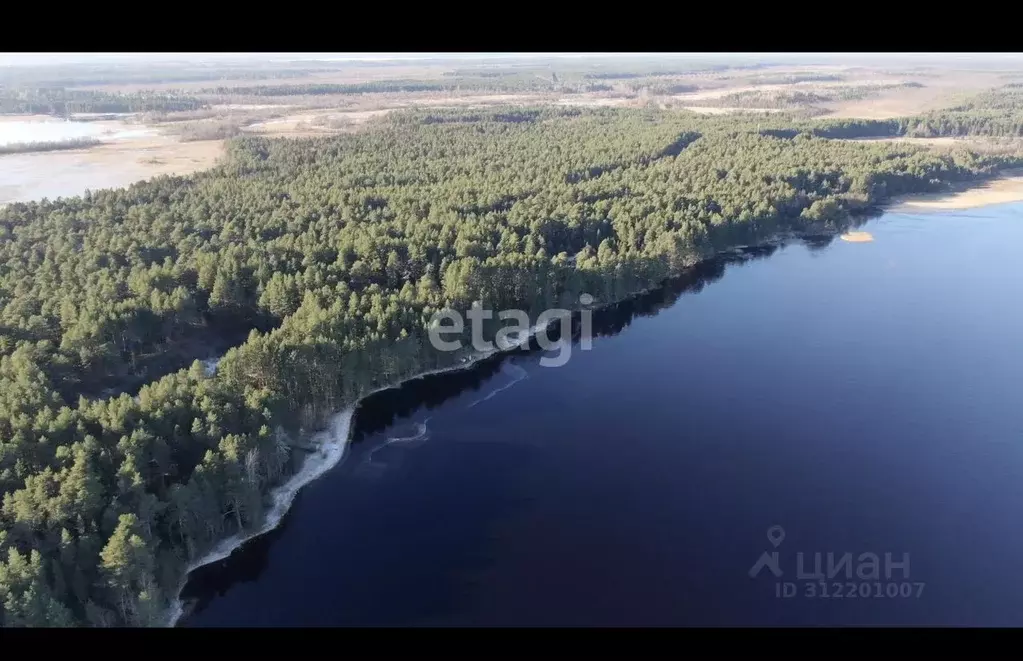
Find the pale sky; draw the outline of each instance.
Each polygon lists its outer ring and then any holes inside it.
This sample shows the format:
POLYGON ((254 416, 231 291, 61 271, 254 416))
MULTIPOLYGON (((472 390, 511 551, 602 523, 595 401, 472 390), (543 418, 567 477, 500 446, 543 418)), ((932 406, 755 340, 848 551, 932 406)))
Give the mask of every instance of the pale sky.
POLYGON ((87 63, 198 61, 229 61, 344 60, 387 60, 440 58, 451 59, 542 58, 624 58, 628 57, 659 58, 692 58, 721 60, 736 59, 757 59, 767 61, 832 61, 851 60, 862 61, 888 59, 925 63, 929 61, 1019 61, 1023 56, 1018 53, 814 53, 550 53, 451 53, 436 52, 432 53, 4 53, 0 54, 0 66, 87 63))
MULTIPOLYGON (((385 60, 442 58, 451 59, 459 58, 472 59, 523 57, 605 57, 617 55, 613 53, 466 53, 462 52, 448 53, 301 53, 201 53, 192 52, 186 53, 0 53, 0 65, 54 64, 98 62, 165 61, 188 61, 305 60, 321 61, 340 60, 385 60)), ((648 53, 625 53, 622 57, 633 56, 656 55, 648 53)))

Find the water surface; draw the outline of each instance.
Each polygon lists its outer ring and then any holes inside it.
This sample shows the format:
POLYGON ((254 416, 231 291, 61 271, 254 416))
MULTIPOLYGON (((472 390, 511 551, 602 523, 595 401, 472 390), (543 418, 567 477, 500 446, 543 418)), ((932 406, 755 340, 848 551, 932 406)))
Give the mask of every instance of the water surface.
POLYGON ((357 416, 355 439, 345 462, 301 492, 281 527, 193 576, 185 594, 199 603, 182 625, 775 625, 842 624, 1023 625, 1023 579, 1017 569, 1023 550, 1023 271, 1017 254, 1023 242, 1023 204, 944 214, 888 214, 865 225, 875 241, 795 243, 738 260, 709 264, 671 287, 595 317, 602 335, 558 369, 541 367, 536 353, 518 352, 465 373, 432 377, 368 398, 357 416), (815 557, 874 554, 882 559, 879 578, 840 575, 816 588, 798 575, 797 553, 811 573, 815 557), (781 577, 749 570, 767 552, 778 552, 781 577), (909 564, 885 577, 884 553, 909 564))
POLYGON ((104 141, 130 139, 154 134, 153 130, 138 126, 134 126, 118 121, 67 121, 63 119, 39 116, 28 119, 16 120, 6 119, 0 122, 0 146, 15 144, 26 144, 42 142, 61 142, 85 138, 92 138, 104 141))

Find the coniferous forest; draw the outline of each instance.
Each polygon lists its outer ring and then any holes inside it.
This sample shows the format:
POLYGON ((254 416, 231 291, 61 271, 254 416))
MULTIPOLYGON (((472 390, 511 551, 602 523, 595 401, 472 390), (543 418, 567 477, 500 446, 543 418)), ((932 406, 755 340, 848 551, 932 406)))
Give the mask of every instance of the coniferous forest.
MULTIPOLYGON (((80 197, 10 205, 0 210, 0 617, 3 626, 161 625, 189 563, 225 536, 260 525, 268 491, 297 469, 303 439, 333 413, 383 385, 461 360, 431 348, 425 329, 434 312, 483 302, 492 309, 568 307, 585 291, 604 304, 652 288, 717 251, 787 233, 830 233, 895 195, 938 190, 1022 164, 1019 157, 975 153, 964 147, 943 154, 907 144, 831 139, 855 129, 811 131, 747 117, 636 109, 503 108, 459 111, 423 110, 395 112, 355 133, 301 140, 236 138, 220 166, 189 177, 161 177, 119 190, 94 191, 80 197), (223 356, 214 371, 201 361, 223 356)), ((995 126, 994 110, 985 109, 978 125, 995 126)))

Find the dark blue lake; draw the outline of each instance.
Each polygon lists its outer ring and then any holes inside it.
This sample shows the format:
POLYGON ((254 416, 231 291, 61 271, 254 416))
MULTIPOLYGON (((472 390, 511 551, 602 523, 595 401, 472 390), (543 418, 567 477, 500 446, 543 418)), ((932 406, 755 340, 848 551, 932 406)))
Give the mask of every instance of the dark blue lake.
POLYGON ((516 352, 460 373, 427 378, 366 399, 357 416, 354 441, 344 462, 301 492, 281 527, 194 574, 185 594, 198 602, 183 626, 370 625, 1023 625, 1023 258, 1023 205, 1004 205, 953 213, 884 215, 860 228, 874 234, 873 243, 801 242, 703 266, 688 279, 593 317, 600 336, 558 368, 539 366, 540 353, 516 352), (764 553, 778 553, 754 578, 749 573, 764 553))

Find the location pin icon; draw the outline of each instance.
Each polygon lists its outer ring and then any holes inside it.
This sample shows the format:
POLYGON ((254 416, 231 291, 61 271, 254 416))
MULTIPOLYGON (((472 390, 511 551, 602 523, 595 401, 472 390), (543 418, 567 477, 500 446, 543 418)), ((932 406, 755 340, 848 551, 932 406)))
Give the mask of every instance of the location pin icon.
POLYGON ((776 548, 782 543, 785 537, 785 531, 780 525, 774 525, 767 529, 767 537, 772 546, 776 548))

